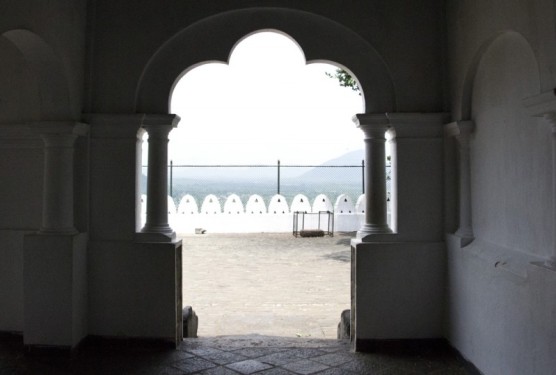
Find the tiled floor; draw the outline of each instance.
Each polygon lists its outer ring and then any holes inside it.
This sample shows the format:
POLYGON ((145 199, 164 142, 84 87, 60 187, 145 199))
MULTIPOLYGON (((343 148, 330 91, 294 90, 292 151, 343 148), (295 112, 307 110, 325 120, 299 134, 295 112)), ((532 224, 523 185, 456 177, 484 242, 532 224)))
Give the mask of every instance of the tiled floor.
POLYGON ((131 374, 196 374, 217 375, 240 374, 279 375, 286 374, 320 374, 325 375, 378 374, 382 375, 393 374, 417 374, 454 375, 473 374, 472 370, 466 369, 467 365, 449 347, 421 348, 403 353, 397 352, 380 352, 365 354, 350 352, 348 340, 330 340, 274 337, 251 335, 190 339, 186 339, 177 350, 148 348, 133 344, 126 345, 109 343, 87 345, 71 357, 48 354, 25 355, 20 338, 0 338, 0 375, 15 374, 131 374))

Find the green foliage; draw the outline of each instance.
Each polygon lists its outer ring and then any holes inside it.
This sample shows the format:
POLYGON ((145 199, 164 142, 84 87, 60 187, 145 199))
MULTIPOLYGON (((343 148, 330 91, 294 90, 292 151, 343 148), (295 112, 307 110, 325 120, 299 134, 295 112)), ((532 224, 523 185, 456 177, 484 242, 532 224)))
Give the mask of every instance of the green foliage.
POLYGON ((350 88, 354 91, 358 93, 360 97, 361 95, 360 87, 359 87, 356 81, 348 72, 343 69, 338 68, 334 73, 325 72, 326 76, 330 78, 337 79, 341 87, 346 87, 350 88))

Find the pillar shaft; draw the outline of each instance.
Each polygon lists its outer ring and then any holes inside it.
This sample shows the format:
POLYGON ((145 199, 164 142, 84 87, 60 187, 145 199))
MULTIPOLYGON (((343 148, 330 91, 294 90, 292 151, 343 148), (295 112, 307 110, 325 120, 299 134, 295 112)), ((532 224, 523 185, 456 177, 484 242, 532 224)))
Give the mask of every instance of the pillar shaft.
POLYGON ((72 234, 77 232, 74 226, 74 209, 73 192, 74 180, 73 176, 74 162, 74 146, 77 136, 86 134, 86 125, 72 122, 48 122, 35 125, 35 129, 40 135, 44 143, 44 166, 43 209, 40 233, 72 234))
POLYGON ((172 115, 162 115, 158 116, 146 116, 143 127, 148 133, 149 139, 147 185, 147 202, 146 223, 141 232, 150 235, 149 241, 165 241, 175 239, 175 233, 170 226, 168 222, 168 206, 167 202, 168 190, 167 183, 168 185, 168 134, 177 124, 179 117, 172 115))
POLYGON ((471 194, 470 149, 470 136, 474 127, 471 121, 458 122, 459 133, 456 137, 458 143, 459 157, 459 179, 458 183, 459 191, 459 227, 455 234, 462 238, 464 246, 469 243, 474 239, 472 224, 471 194))
POLYGON ((44 161, 43 214, 41 232, 55 232, 59 233, 66 232, 70 233, 75 232, 73 217, 73 159, 75 135, 59 134, 46 134, 41 136, 45 144, 44 161))
POLYGON ((364 132, 365 138, 365 183, 366 189, 365 196, 366 200, 365 215, 365 223, 362 228, 358 231, 358 237, 364 240, 367 236, 375 234, 387 234, 392 232, 387 223, 386 171, 385 152, 385 144, 386 142, 385 133, 388 129, 388 122, 382 117, 376 117, 372 115, 357 115, 354 120, 360 129, 364 132))

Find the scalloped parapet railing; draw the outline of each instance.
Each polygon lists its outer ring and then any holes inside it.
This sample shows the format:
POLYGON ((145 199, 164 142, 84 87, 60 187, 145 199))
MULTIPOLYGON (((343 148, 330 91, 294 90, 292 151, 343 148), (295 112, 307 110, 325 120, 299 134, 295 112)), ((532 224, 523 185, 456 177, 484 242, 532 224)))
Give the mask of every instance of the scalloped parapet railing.
MULTIPOLYGON (((197 199, 190 194, 186 194, 177 200, 169 196, 168 201, 169 223, 176 232, 184 234, 195 233, 195 229, 201 228, 211 233, 249 233, 268 232, 275 233, 292 231, 293 219, 294 212, 300 212, 315 213, 321 211, 329 211, 334 213, 334 230, 344 232, 355 232, 364 224, 365 195, 360 195, 354 204, 352 198, 346 194, 341 194, 333 200, 325 194, 319 194, 312 200, 304 194, 297 194, 289 203, 287 198, 279 194, 272 196, 267 205, 262 195, 254 194, 249 197, 244 205, 240 196, 236 194, 231 194, 226 197, 219 197, 213 194, 205 195, 200 205, 197 199)), ((141 194, 141 219, 144 223, 146 211, 146 196, 141 194)), ((308 221, 305 225, 313 230, 312 226, 318 226, 317 222, 308 221)))

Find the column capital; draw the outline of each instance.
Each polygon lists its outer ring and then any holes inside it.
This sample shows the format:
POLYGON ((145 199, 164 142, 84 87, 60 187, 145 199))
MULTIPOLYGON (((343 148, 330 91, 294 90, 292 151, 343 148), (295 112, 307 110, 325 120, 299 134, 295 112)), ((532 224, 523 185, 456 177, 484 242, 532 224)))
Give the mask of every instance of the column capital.
POLYGON ((27 125, 31 131, 42 136, 55 135, 64 135, 83 136, 87 134, 89 130, 88 124, 78 122, 70 121, 43 121, 39 122, 28 123, 27 125))
POLYGON ((552 127, 552 132, 556 134, 556 88, 554 90, 542 93, 533 97, 527 98, 523 100, 523 104, 528 111, 531 116, 536 117, 543 117, 549 122, 552 127))
POLYGON ((357 114, 351 119, 356 125, 359 128, 364 132, 366 139, 374 139, 376 138, 385 139, 385 132, 389 129, 390 125, 389 121, 386 114, 357 114))
POLYGON ((83 116, 84 121, 90 124, 91 128, 91 138, 98 138, 121 139, 132 138, 136 138, 142 123, 145 116, 144 114, 121 114, 99 113, 90 113, 83 116))
POLYGON ((473 121, 469 120, 463 121, 455 121, 444 125, 445 134, 449 137, 469 136, 475 129, 475 125, 473 121))
POLYGON ((396 134, 396 138, 437 138, 442 137, 442 125, 446 122, 449 117, 449 114, 441 112, 440 113, 433 112, 429 113, 387 113, 386 115, 390 123, 396 134))
POLYGON ((148 131, 160 129, 168 129, 168 132, 177 126, 180 120, 180 116, 173 114, 145 114, 142 123, 142 127, 146 128, 148 131))
POLYGON ((549 113, 553 113, 556 112, 556 89, 551 91, 545 92, 535 96, 523 99, 523 104, 528 111, 531 116, 538 117, 542 117, 549 113))

